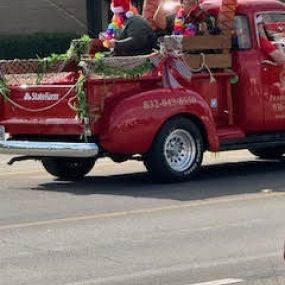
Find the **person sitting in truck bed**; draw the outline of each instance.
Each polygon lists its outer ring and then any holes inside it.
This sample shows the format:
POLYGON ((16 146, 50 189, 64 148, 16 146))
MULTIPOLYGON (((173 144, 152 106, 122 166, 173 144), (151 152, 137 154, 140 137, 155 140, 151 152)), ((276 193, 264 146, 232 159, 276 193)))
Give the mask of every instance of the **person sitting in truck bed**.
POLYGON ((274 45, 271 40, 273 40, 266 30, 264 21, 263 17, 260 15, 256 17, 256 22, 258 29, 260 46, 261 50, 277 63, 280 64, 285 64, 285 54, 274 45))
MULTIPOLYGON (((99 39, 101 42, 101 48, 113 51, 113 55, 118 56, 129 56, 150 54, 156 46, 156 36, 152 29, 146 20, 141 16, 137 14, 135 8, 131 5, 130 0, 113 0, 111 4, 111 9, 114 14, 112 22, 108 27, 107 31, 100 34, 99 39)), ((92 46, 90 52, 92 55, 92 46)), ((98 47, 98 39, 96 43, 98 47)))
POLYGON ((158 28, 157 32, 158 36, 171 35, 193 35, 201 33, 208 33, 212 34, 219 33, 215 27, 215 21, 213 17, 203 10, 202 4, 198 4, 198 0, 182 0, 181 4, 174 2, 172 6, 169 6, 169 4, 162 1, 154 15, 153 19, 155 23, 158 28))

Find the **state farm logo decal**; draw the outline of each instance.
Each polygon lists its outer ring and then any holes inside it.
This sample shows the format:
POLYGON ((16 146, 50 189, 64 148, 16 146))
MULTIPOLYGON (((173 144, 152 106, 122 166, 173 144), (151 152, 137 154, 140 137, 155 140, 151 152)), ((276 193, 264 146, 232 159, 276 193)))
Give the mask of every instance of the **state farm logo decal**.
POLYGON ((23 99, 26 101, 55 101, 59 100, 59 94, 55 93, 45 92, 26 92, 23 99))

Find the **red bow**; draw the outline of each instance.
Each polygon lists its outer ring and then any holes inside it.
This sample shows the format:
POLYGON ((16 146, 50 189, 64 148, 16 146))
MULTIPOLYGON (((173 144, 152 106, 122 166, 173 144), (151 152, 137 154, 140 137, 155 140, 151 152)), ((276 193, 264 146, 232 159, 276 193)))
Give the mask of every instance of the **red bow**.
POLYGON ((178 81, 176 77, 177 75, 184 80, 188 82, 190 82, 191 81, 192 73, 189 68, 183 60, 182 58, 176 55, 172 54, 155 54, 150 57, 152 64, 156 67, 158 71, 162 73, 163 83, 164 87, 173 89, 176 88, 183 88, 183 87, 178 81))

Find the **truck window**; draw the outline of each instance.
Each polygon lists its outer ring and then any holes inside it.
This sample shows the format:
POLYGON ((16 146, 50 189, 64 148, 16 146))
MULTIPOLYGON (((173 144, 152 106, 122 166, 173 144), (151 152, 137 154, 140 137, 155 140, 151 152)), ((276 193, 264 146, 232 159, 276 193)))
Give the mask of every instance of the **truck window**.
POLYGON ((282 13, 277 13, 271 12, 273 13, 267 12, 269 13, 263 13, 259 14, 262 15, 264 19, 265 22, 270 22, 274 23, 281 22, 285 22, 285 12, 284 14, 282 13))
POLYGON ((284 44, 285 34, 285 13, 263 12, 265 13, 261 13, 256 16, 256 20, 259 16, 261 16, 264 23, 264 29, 266 30, 268 38, 271 41, 284 44))
POLYGON ((251 48, 252 46, 249 24, 247 16, 243 15, 236 15, 234 19, 234 33, 232 39, 232 49, 237 50, 246 50, 251 48))

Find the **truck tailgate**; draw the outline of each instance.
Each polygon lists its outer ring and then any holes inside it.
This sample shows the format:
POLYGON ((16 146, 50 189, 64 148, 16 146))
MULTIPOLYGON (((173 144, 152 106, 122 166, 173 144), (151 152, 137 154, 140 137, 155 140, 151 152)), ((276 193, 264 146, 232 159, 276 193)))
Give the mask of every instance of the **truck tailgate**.
POLYGON ((57 81, 52 84, 34 85, 17 85, 13 84, 9 86, 10 92, 9 97, 9 101, 5 101, 2 97, 0 100, 0 125, 4 126, 6 131, 11 134, 36 134, 55 135, 59 134, 72 135, 82 134, 82 125, 81 120, 78 119, 76 112, 71 106, 76 100, 75 83, 70 80, 64 84, 59 84, 57 81))

